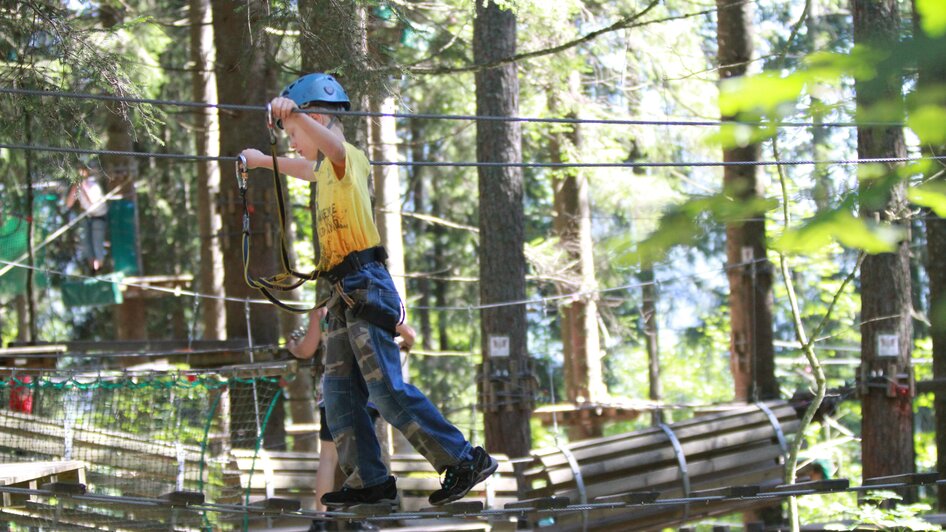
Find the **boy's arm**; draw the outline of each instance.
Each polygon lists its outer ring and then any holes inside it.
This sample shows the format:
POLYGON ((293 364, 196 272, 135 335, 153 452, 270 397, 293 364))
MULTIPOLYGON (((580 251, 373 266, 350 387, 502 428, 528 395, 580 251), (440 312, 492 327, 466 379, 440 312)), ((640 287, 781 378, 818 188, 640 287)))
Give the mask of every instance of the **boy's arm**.
MULTIPOLYGON (((315 180, 314 171, 314 162, 299 158, 277 157, 278 161, 280 172, 302 180, 311 181, 315 180)), ((273 169, 272 157, 264 154, 260 151, 255 149, 245 149, 241 153, 246 160, 248 169, 262 168, 273 169)))
POLYGON ((293 121, 304 135, 309 138, 333 165, 338 179, 340 180, 344 177, 346 168, 346 152, 343 139, 324 126, 309 114, 292 112, 299 107, 293 100, 282 97, 277 97, 270 103, 274 120, 281 120, 286 124, 293 121))
POLYGON ((321 341, 321 320, 325 315, 327 310, 324 306, 310 312, 310 318, 307 330, 304 336, 298 340, 291 340, 287 343, 287 347, 291 354, 296 357, 302 359, 307 359, 312 357, 315 353, 321 341))
POLYGON ((66 195, 65 200, 65 204, 66 208, 72 208, 76 200, 77 196, 77 190, 76 185, 71 185, 66 195))

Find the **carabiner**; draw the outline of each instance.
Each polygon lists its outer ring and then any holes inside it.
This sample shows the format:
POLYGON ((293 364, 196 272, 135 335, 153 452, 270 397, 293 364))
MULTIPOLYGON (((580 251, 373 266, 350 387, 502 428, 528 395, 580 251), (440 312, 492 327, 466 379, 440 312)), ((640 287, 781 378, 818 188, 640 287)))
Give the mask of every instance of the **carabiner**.
POLYGON ((270 144, 275 145, 277 141, 276 131, 275 130, 275 122, 273 118, 271 102, 266 105, 266 123, 268 130, 270 138, 270 144))
POLYGON ((241 192, 245 192, 247 188, 247 182, 248 178, 247 173, 247 162, 244 155, 239 154, 235 163, 236 176, 237 182, 241 192))

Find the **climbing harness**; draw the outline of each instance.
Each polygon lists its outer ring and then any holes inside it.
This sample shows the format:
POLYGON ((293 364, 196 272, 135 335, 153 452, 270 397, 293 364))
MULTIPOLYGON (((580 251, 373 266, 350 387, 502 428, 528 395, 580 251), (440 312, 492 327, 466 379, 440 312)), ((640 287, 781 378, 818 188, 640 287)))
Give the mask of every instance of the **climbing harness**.
POLYGON ((236 177, 243 205, 242 241, 244 276, 246 283, 252 288, 256 289, 269 301, 285 310, 296 313, 306 313, 317 307, 303 307, 291 305, 279 300, 272 291, 291 291, 301 286, 307 281, 314 281, 319 277, 320 271, 316 269, 306 273, 295 269, 289 259, 287 240, 285 235, 286 221, 286 206, 279 174, 275 127, 272 115, 271 106, 267 105, 266 119, 270 138, 270 149, 273 166, 273 180, 276 199, 279 225, 279 236, 280 258, 283 271, 271 277, 253 277, 249 272, 250 240, 250 217, 247 199, 247 162, 243 155, 238 156, 236 163, 236 177))

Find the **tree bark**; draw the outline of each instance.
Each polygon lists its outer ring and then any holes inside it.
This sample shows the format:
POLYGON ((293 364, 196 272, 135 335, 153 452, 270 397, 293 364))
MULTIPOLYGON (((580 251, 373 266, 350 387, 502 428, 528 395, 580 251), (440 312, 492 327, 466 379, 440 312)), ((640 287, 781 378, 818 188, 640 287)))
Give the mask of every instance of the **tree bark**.
MULTIPOLYGON (((375 201, 374 209, 381 241, 388 253, 388 267, 402 300, 406 300, 405 268, 401 208, 400 184, 398 167, 387 165, 375 165, 372 171, 374 179, 375 201)), ((398 161, 396 121, 393 116, 381 116, 374 119, 371 130, 373 159, 381 161, 398 161)), ((394 97, 377 95, 371 98, 373 112, 389 114, 396 112, 394 97)))
MULTIPOLYGON (((533 405, 531 362, 527 348, 525 305, 515 304, 486 308, 481 311, 481 341, 483 364, 480 387, 485 416, 485 438, 488 449, 515 457, 526 456, 531 448, 530 418, 533 405)), ((480 250, 480 300, 483 305, 524 300, 525 296, 523 178, 521 169, 513 167, 478 167, 480 250)), ((516 18, 513 11, 499 7, 493 0, 477 2, 474 23, 474 58, 476 63, 483 64, 514 55, 516 47, 516 18)), ((476 114, 490 116, 517 116, 519 84, 516 63, 509 63, 502 66, 476 71, 476 114)), ((481 121, 477 123, 477 161, 512 163, 521 161, 521 127, 517 122, 481 121)))
MULTIPOLYGON (((908 376, 911 370, 912 311, 908 237, 899 244, 897 252, 868 255, 861 266, 861 347, 862 457, 864 478, 914 472, 913 421, 912 401, 908 376), (884 342, 888 346, 881 351, 878 342, 884 342)), ((892 47, 899 42, 900 20, 897 0, 852 0, 855 45, 865 45, 881 49, 892 47)), ((906 198, 906 184, 899 182, 888 190, 880 189, 876 181, 863 179, 859 185, 861 201, 860 212, 863 217, 898 226, 909 232, 910 214, 906 198)), ((865 120, 874 105, 882 102, 886 105, 901 102, 902 73, 880 70, 877 77, 869 80, 855 79, 857 114, 859 120, 865 120)), ((902 127, 858 126, 858 158, 885 157, 904 157, 906 153, 902 127)), ((890 164, 886 170, 892 174, 897 169, 890 164)), ((909 501, 913 496, 908 492, 903 494, 909 501)))
MULTIPOLYGON (((561 293, 585 291, 590 295, 583 295, 563 305, 561 311, 565 390, 568 401, 575 403, 603 401, 608 394, 603 381, 596 295, 594 291, 597 286, 595 275, 587 176, 575 168, 555 171, 552 178, 554 210, 553 231, 565 253, 566 270, 563 274, 566 281, 558 284, 561 293)), ((573 154, 581 152, 581 132, 578 125, 574 125, 569 133, 559 132, 551 135, 549 145, 551 160, 558 162, 574 160, 573 154)), ((603 434, 601 417, 568 427, 569 438, 575 440, 597 437, 603 434)), ((568 99, 577 107, 580 96, 577 75, 574 75, 568 99)), ((549 98, 551 115, 560 115, 561 102, 554 92, 549 98)), ((574 110, 564 112, 573 117, 577 116, 574 110)))
MULTIPOLYGON (((121 201, 129 202, 133 213, 134 229, 131 233, 137 263, 129 273, 140 275, 144 273, 140 249, 136 182, 138 177, 138 160, 134 158, 109 155, 101 156, 102 168, 108 180, 108 189, 122 186, 121 201)), ((116 332, 116 338, 120 340, 147 339, 147 324, 145 303, 142 297, 124 299, 123 303, 113 308, 113 321, 116 332)), ((134 151, 134 144, 128 115, 123 103, 109 102, 105 104, 107 110, 106 127, 107 134, 106 149, 117 151, 134 151)), ((102 4, 99 9, 99 20, 104 28, 111 28, 123 22, 124 12, 115 5, 102 4)), ((113 265, 115 258, 116 242, 112 241, 113 265)))
MULTIPOLYGON (((653 267, 650 263, 642 266, 639 278, 642 283, 642 301, 641 308, 643 328, 648 356, 648 381, 649 385, 648 398, 655 403, 659 402, 662 398, 662 390, 660 378, 659 340, 657 320, 657 290, 653 267)), ((654 427, 664 422, 662 409, 658 407, 653 409, 651 422, 654 427)))
MULTIPOLYGON (((236 1, 230 0, 211 0, 216 58, 217 93, 220 101, 231 104, 265 105, 277 92, 270 42, 265 29, 264 15, 269 6, 261 0, 236 1)), ((251 276, 270 276, 277 271, 278 218, 271 176, 264 171, 255 171, 250 179, 248 197, 253 209, 251 220, 251 276)), ((228 297, 245 300, 258 298, 259 294, 248 286, 243 278, 241 200, 236 186, 223 188, 223 202, 225 206, 223 252, 225 264, 224 288, 228 297)), ((251 304, 247 305, 239 301, 227 301, 226 306, 226 331, 229 338, 251 338, 253 345, 275 344, 279 337, 279 312, 271 305, 251 304)), ((248 146, 268 152, 269 138, 263 113, 257 111, 229 110, 220 114, 220 154, 234 156, 248 146)), ((284 409, 278 404, 267 426, 264 443, 271 450, 285 447, 284 409)), ((233 402, 238 405, 245 400, 241 395, 252 393, 246 386, 235 386, 231 391, 233 402)), ((239 447, 254 442, 236 438, 232 445, 239 447)), ((235 434, 246 428, 238 426, 235 419, 230 433, 235 434)), ((254 354, 254 360, 260 361, 262 354, 254 354)), ((245 414, 234 409, 233 416, 245 414)))
MULTIPOLYGON (((923 214, 926 221, 927 257, 926 270, 929 280, 929 303, 930 335, 932 340, 933 370, 933 380, 946 380, 946 219, 939 217, 929 209, 923 209, 923 214)), ((914 34, 927 55, 918 62, 918 91, 936 91, 946 87, 946 66, 941 59, 946 51, 946 37, 932 38, 926 35, 920 26, 921 19, 914 5, 914 34)), ((936 391, 934 401, 937 456, 936 470, 941 474, 946 474, 946 392, 936 391)), ((926 146, 925 156, 941 156, 946 154, 946 145, 926 146)), ((946 510, 946 490, 937 490, 937 505, 940 512, 946 510)), ((939 175, 934 178, 941 182, 946 179, 939 175)), ((936 169, 929 173, 936 175, 936 169)))
MULTIPOLYGON (((197 205, 200 242, 199 289, 201 293, 212 297, 202 299, 200 312, 204 339, 220 340, 226 337, 226 315, 222 298, 225 294, 223 283, 224 264, 220 241, 223 237, 223 224, 219 206, 221 171, 218 161, 195 161, 197 176, 197 205)), ((190 57, 193 70, 192 77, 192 95, 195 102, 217 103, 216 77, 213 69, 215 54, 213 46, 213 31, 209 0, 190 0, 190 57)), ((220 142, 219 120, 216 108, 197 108, 194 112, 194 131, 195 153, 211 156, 219 156, 220 142)))
MULTIPOLYGON (((774 398, 779 396, 778 384, 775 378, 772 314, 772 268, 767 259, 764 212, 746 212, 747 221, 727 223, 726 232, 726 249, 730 292, 731 334, 730 357, 736 400, 744 401, 774 398)), ((745 74, 753 52, 750 22, 750 4, 717 0, 718 31, 718 57, 721 81, 745 74)), ((763 197, 762 184, 758 178, 755 165, 729 166, 724 168, 724 192, 738 202, 746 203, 763 197)), ((723 149, 723 161, 730 162, 759 160, 759 144, 723 149)), ((722 116, 724 120, 734 117, 722 116)))

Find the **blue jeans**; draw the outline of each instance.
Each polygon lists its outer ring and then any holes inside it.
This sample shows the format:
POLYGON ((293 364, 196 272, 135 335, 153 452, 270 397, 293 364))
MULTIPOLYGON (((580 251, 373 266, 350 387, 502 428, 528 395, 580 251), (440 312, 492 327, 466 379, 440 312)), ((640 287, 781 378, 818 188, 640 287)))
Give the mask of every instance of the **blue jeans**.
POLYGON ((401 302, 388 271, 383 264, 375 262, 349 274, 339 282, 342 290, 351 300, 353 306, 337 295, 329 301, 323 388, 327 422, 338 450, 339 462, 346 477, 345 486, 352 488, 372 487, 386 481, 390 473, 381 458, 381 449, 366 405, 370 399, 386 421, 403 433, 410 443, 440 472, 447 467, 472 458, 472 447, 459 430, 447 420, 422 392, 402 379, 400 353, 394 338, 394 327, 400 318, 401 302))
POLYGON ((101 263, 104 259, 106 254, 105 245, 107 222, 106 217, 95 217, 89 216, 84 219, 83 250, 83 257, 91 263, 93 259, 101 263))

